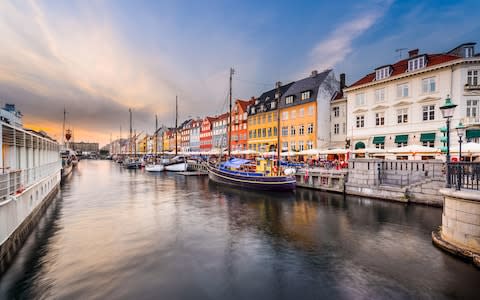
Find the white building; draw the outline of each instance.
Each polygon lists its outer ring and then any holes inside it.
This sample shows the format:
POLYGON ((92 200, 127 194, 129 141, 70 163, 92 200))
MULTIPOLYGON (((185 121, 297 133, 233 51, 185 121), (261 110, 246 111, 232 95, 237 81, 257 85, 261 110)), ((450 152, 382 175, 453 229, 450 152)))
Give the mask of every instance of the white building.
POLYGON ((351 149, 370 148, 390 149, 407 145, 422 145, 439 149, 443 147, 445 142, 444 131, 439 129, 445 126, 445 120, 442 116, 440 109, 447 97, 451 98, 453 103, 458 105, 451 121, 451 146, 457 145, 458 138, 454 128, 462 121, 467 127, 467 138, 471 141, 478 141, 480 137, 480 120, 479 116, 480 98, 480 56, 475 54, 474 43, 465 43, 448 52, 437 54, 420 54, 418 49, 409 51, 409 57, 392 64, 379 67, 344 90, 347 101, 347 139, 351 139, 351 149))
POLYGON ((329 148, 345 148, 347 144, 347 100, 345 96, 342 91, 345 87, 345 74, 341 73, 340 76, 340 91, 334 97, 330 103, 330 144, 329 148))

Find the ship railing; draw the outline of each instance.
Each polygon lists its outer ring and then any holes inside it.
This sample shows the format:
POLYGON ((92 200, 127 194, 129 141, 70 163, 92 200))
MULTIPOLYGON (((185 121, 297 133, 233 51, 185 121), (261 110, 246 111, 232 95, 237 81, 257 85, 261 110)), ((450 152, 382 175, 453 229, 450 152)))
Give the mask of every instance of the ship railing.
POLYGON ((59 171, 61 167, 61 160, 50 163, 37 167, 19 170, 6 170, 6 172, 0 175, 0 202, 5 200, 9 196, 19 194, 29 187, 43 179, 59 171))

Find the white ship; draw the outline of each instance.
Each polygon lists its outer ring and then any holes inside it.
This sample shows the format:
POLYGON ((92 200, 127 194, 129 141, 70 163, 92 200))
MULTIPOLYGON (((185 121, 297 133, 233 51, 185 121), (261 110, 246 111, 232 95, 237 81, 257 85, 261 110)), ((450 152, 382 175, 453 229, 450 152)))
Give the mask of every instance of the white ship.
POLYGON ((0 129, 0 136, 3 151, 0 151, 0 276, 7 268, 17 252, 58 191, 60 183, 62 163, 59 154, 59 144, 44 133, 23 129, 21 123, 21 114, 15 110, 14 106, 7 106, 1 110, 0 129), (15 117, 9 119, 9 113, 15 117))

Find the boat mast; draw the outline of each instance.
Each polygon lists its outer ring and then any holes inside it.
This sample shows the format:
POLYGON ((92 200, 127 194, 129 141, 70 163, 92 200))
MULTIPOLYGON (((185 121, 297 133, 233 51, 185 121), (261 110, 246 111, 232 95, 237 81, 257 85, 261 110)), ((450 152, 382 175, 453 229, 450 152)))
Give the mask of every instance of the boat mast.
POLYGON ((175 156, 177 156, 178 144, 177 134, 178 128, 177 130, 178 124, 178 97, 176 94, 176 99, 175 108, 176 112, 175 117, 175 156))
POLYGON ((154 142, 155 146, 155 151, 154 149, 155 156, 157 156, 158 144, 158 117, 159 116, 155 115, 155 144, 154 142))
POLYGON ((119 148, 119 153, 122 154, 122 127, 120 124, 120 133, 119 142, 119 146, 120 150, 119 148))
POLYGON ((231 143, 232 123, 232 77, 234 73, 234 69, 232 68, 230 68, 229 87, 229 122, 228 141, 228 157, 230 157, 231 153, 231 143))
POLYGON ((281 154, 280 147, 280 98, 281 100, 280 90, 281 82, 277 82, 277 91, 276 91, 278 98, 276 108, 277 106, 277 176, 280 176, 280 152, 281 154))
POLYGON ((132 144, 132 112, 130 108, 129 109, 129 119, 130 123, 129 134, 129 142, 130 158, 131 156, 133 151, 132 144))
POLYGON ((65 131, 66 115, 66 110, 64 105, 63 119, 62 136, 62 145, 66 146, 65 145, 65 131))

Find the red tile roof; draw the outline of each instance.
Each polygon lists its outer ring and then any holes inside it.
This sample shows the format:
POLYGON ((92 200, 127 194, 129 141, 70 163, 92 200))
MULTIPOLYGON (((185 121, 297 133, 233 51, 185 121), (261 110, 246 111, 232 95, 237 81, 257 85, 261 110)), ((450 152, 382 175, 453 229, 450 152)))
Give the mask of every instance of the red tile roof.
POLYGON ((255 99, 246 100, 242 100, 238 99, 236 101, 239 105, 241 107, 242 111, 246 111, 248 106, 254 103, 255 101, 255 99))
MULTIPOLYGON (((447 54, 427 54, 427 67, 429 67, 440 64, 450 61, 455 60, 460 58, 459 56, 447 54)), ((399 61, 392 65, 393 71, 390 77, 392 77, 406 73, 408 66, 408 61, 412 58, 408 58, 399 61)), ((373 82, 375 79, 376 75, 375 71, 365 76, 348 87, 353 87, 373 82)))

